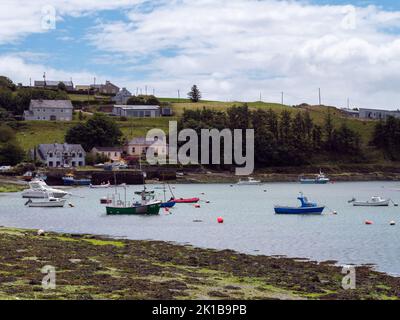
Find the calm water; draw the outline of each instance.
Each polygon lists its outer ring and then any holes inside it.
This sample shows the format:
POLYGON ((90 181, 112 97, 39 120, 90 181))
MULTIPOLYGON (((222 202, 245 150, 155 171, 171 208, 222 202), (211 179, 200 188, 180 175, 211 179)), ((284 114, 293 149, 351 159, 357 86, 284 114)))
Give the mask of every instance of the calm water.
MULTIPOLYGON (((169 216, 163 212, 160 216, 105 216, 105 209, 99 202, 100 197, 112 193, 114 189, 98 190, 80 188, 70 191, 76 195, 68 200, 76 206, 74 208, 50 209, 26 208, 20 194, 8 194, 0 195, 0 225, 28 228, 35 228, 61 232, 101 234, 136 239, 148 239, 174 241, 180 243, 189 243, 197 246, 221 249, 229 248, 246 253, 308 258, 320 261, 327 260, 334 260, 344 264, 375 264, 377 269, 400 276, 400 207, 378 208, 354 208, 346 202, 354 197, 360 200, 366 200, 375 195, 391 198, 396 202, 400 202, 400 185, 392 182, 372 182, 370 183, 339 183, 320 186, 283 183, 267 184, 260 186, 202 185, 176 185, 174 192, 177 197, 191 197, 198 196, 203 200, 210 200, 211 204, 201 203, 201 208, 197 209, 188 204, 177 205, 169 216), (324 216, 276 216, 273 211, 274 204, 297 205, 296 197, 299 191, 303 191, 311 200, 327 205, 330 210, 326 210, 324 216), (218 216, 224 217, 225 223, 220 225, 215 221, 218 216), (370 226, 363 225, 366 219, 374 220, 374 225, 370 226), (397 226, 388 225, 391 220, 398 222, 397 226), (328 214, 333 210, 337 211, 338 215, 328 214), (203 220, 196 224, 194 220, 203 220)), ((131 194, 141 187, 129 187, 127 192, 131 194)))

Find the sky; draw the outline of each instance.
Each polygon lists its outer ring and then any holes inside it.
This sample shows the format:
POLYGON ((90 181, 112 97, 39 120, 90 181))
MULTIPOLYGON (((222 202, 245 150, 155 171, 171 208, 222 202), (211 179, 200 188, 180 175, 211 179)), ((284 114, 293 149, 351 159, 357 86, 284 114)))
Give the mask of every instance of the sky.
POLYGON ((349 100, 351 107, 367 107, 394 110, 400 108, 400 2, 395 0, 335 0, 147 0, 0 0, 0 75, 8 76, 15 82, 27 85, 35 80, 42 80, 44 71, 48 80, 73 80, 74 84, 104 83, 107 79, 121 87, 127 87, 131 92, 154 93, 161 97, 178 97, 185 97, 191 86, 197 83, 205 99, 225 101, 256 101, 281 102, 282 91, 285 104, 318 103, 318 89, 321 88, 322 104, 346 107, 349 100))

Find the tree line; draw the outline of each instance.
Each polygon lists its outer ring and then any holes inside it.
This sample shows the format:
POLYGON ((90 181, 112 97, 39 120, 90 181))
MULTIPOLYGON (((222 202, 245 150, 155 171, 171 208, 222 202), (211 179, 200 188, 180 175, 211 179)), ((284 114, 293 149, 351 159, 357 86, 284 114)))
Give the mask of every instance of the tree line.
POLYGON ((395 161, 400 161, 400 119, 399 119, 392 116, 380 121, 376 124, 372 139, 371 144, 383 152, 385 157, 390 160, 395 161))
POLYGON ((330 112, 328 112, 322 126, 315 123, 308 112, 301 111, 293 113, 286 110, 278 112, 271 109, 267 110, 258 109, 252 110, 246 105, 231 107, 225 112, 208 109, 204 108, 200 110, 185 110, 179 122, 179 129, 190 128, 196 130, 200 136, 200 130, 215 128, 221 130, 225 128, 234 129, 254 129, 255 139, 255 160, 258 167, 275 166, 297 166, 309 164, 315 159, 331 158, 359 161, 363 159, 360 134, 349 128, 345 121, 339 128, 335 127, 330 112))

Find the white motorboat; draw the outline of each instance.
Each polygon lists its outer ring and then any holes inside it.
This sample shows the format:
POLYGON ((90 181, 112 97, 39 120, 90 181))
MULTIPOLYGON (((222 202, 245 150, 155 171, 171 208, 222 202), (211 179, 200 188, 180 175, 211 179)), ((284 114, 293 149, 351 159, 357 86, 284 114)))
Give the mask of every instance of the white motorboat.
POLYGON ((66 200, 64 199, 55 198, 51 193, 47 192, 47 196, 45 199, 38 201, 32 201, 32 199, 30 199, 24 204, 29 207, 49 208, 64 207, 66 200))
POLYGON ((257 180, 251 177, 250 177, 246 180, 242 180, 241 178, 237 184, 238 185, 260 185, 263 183, 259 180, 257 180))
POLYGON ((375 196, 370 199, 372 200, 364 201, 358 201, 355 199, 350 200, 349 203, 353 203, 353 206, 372 206, 370 207, 379 206, 389 206, 389 204, 391 200, 389 199, 384 199, 378 196, 375 196))
POLYGON ((109 181, 107 184, 103 183, 99 185, 94 185, 90 184, 90 188, 96 189, 109 188, 111 185, 109 181))
POLYGON ((47 193, 51 193, 52 194, 54 198, 62 198, 69 194, 68 193, 62 190, 56 189, 50 187, 42 180, 34 180, 29 183, 30 189, 25 190, 22 194, 22 197, 25 198, 42 199, 47 198, 47 193))

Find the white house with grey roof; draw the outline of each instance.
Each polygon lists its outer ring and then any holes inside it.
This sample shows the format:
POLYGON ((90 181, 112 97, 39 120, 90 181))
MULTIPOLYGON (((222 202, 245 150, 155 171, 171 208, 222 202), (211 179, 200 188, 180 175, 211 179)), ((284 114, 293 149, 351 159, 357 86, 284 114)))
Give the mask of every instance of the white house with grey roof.
POLYGON ((391 110, 371 109, 364 108, 360 108, 359 111, 359 117, 362 119, 370 119, 381 120, 379 119, 385 120, 389 117, 391 116, 396 118, 400 118, 400 110, 393 111, 391 110))
POLYGON ((30 105, 28 110, 24 112, 24 119, 28 121, 72 121, 73 117, 73 108, 72 104, 70 100, 31 100, 30 105))
POLYGON ((85 161, 86 153, 81 145, 77 144, 60 144, 56 143, 54 144, 40 144, 37 148, 35 153, 37 160, 41 160, 45 163, 47 167, 74 167, 85 166, 85 161))
POLYGON ((127 102, 132 96, 131 92, 126 89, 127 88, 123 88, 111 99, 118 105, 126 105, 127 102))
POLYGON ((140 118, 149 117, 153 118, 162 116, 161 115, 160 109, 160 106, 152 105, 114 105, 112 114, 115 116, 124 117, 131 117, 140 118))

